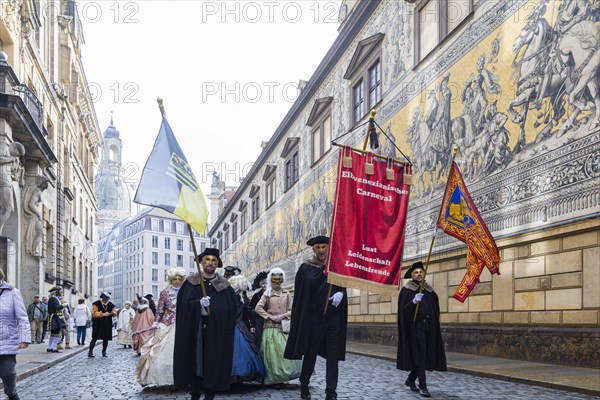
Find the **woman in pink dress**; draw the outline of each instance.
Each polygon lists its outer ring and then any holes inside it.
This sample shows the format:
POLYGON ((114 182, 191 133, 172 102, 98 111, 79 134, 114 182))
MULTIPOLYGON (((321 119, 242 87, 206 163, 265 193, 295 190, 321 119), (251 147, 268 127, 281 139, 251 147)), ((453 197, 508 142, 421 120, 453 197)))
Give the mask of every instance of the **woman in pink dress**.
POLYGON ((141 298, 135 316, 131 325, 133 344, 133 348, 140 356, 142 347, 154 334, 154 329, 153 325, 154 321, 154 315, 149 307, 148 300, 144 298, 141 298))
POLYGON ((167 270, 167 275, 168 283, 164 290, 160 292, 154 323, 155 333, 153 337, 144 344, 141 349, 141 356, 136 371, 136 378, 139 384, 143 386, 166 386, 174 384, 173 369, 173 359, 175 336, 175 327, 177 299, 178 292, 186 277, 187 273, 184 268, 172 267, 167 270))

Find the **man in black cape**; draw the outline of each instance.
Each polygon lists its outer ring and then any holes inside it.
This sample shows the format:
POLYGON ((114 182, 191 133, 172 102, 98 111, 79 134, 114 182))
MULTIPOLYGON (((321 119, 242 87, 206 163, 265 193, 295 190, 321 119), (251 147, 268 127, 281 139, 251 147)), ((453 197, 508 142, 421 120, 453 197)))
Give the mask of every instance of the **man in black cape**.
POLYGON ((215 391, 229 391, 232 368, 234 332, 238 305, 235 293, 226 279, 214 273, 218 267, 222 267, 218 249, 208 248, 198 256, 202 265, 202 275, 190 275, 180 288, 177 299, 176 324, 174 356, 174 382, 177 387, 191 387, 191 400, 200 400, 202 388, 205 392, 205 400, 214 399, 215 391), (206 290, 206 297, 202 292, 200 279, 203 279, 206 290))
POLYGON ((405 279, 410 279, 401 290, 398 299, 398 334, 397 369, 411 371, 405 383, 412 391, 418 391, 424 397, 431 397, 427 387, 425 370, 447 371, 445 351, 441 333, 439 318, 440 312, 438 297, 431 285, 425 282, 425 273, 422 262, 417 262, 410 267, 404 275, 405 279), (419 388, 414 382, 419 378, 419 388), (415 319, 415 309, 417 313, 415 319))
POLYGON ((297 271, 295 280, 294 303, 292 308, 290 332, 284 355, 288 359, 303 359, 300 379, 302 399, 310 399, 309 382, 314 369, 317 355, 326 359, 326 400, 337 400, 338 360, 345 360, 346 334, 348 307, 346 289, 338 286, 328 284, 324 269, 329 247, 329 238, 325 236, 317 236, 307 241, 307 245, 311 246, 313 250, 313 257, 301 265, 297 271))

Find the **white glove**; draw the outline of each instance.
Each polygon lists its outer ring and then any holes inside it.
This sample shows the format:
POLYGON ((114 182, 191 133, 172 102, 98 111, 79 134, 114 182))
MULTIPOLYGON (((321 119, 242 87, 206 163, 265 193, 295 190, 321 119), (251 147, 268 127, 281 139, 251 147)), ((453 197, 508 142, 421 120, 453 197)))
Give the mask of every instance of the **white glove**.
POLYGON ((336 292, 333 296, 328 299, 332 301, 332 305, 335 307, 337 307, 341 302, 343 298, 343 293, 341 292, 336 292))
POLYGON ((160 322, 157 325, 157 329, 162 329, 166 328, 166 325, 164 323, 160 322))
POLYGON ((200 303, 204 308, 208 308, 210 305, 210 297, 208 296, 206 296, 200 299, 200 303))
POLYGON ((414 305, 415 304, 416 304, 421 301, 424 294, 422 293, 417 293, 412 301, 414 305))
POLYGON ((155 322, 152 324, 152 328, 158 328, 159 323, 157 322, 155 322))

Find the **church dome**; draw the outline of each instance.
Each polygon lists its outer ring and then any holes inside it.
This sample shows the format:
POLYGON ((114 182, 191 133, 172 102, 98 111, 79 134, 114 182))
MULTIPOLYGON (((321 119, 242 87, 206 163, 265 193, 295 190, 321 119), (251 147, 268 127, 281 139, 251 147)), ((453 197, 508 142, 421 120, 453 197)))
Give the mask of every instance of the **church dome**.
POLYGON ((118 139, 120 135, 119 131, 117 130, 113 124, 112 120, 111 118, 111 122, 109 126, 105 131, 103 135, 104 138, 116 138, 118 139))

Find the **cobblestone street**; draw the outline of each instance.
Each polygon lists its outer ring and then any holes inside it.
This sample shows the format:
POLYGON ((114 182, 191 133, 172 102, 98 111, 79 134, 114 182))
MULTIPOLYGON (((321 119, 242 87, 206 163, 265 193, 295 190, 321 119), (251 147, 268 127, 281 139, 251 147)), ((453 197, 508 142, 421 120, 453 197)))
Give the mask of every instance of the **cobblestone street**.
MULTIPOLYGON (((142 389, 135 380, 134 370, 138 359, 131 349, 123 349, 112 342, 108 350, 108 358, 102 358, 99 350, 92 360, 83 352, 38 374, 17 383, 21 400, 47 400, 138 399, 149 400, 153 399, 178 400, 190 399, 186 391, 163 389, 142 389)), ((448 373, 428 373, 428 385, 433 399, 593 399, 597 397, 533 386, 448 372, 448 373)), ((346 361, 340 363, 340 379, 338 387, 338 399, 421 399, 418 393, 411 392, 403 384, 407 373, 396 370, 394 362, 373 358, 348 354, 346 361)), ((234 400, 243 399, 299 399, 299 384, 296 379, 289 384, 278 387, 269 387, 247 384, 228 393, 218 394, 217 398, 234 400)), ((312 399, 324 399, 324 361, 319 359, 311 384, 312 399)))

